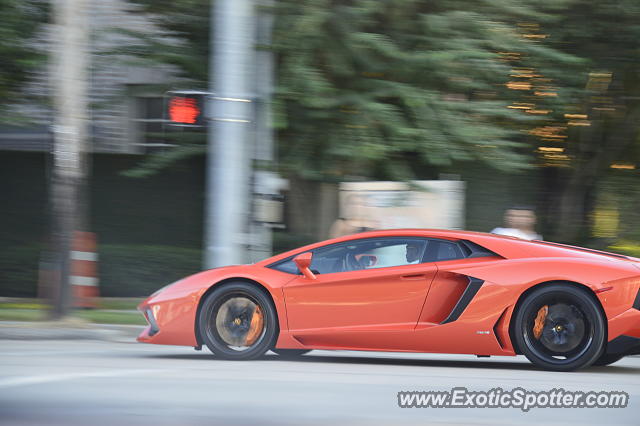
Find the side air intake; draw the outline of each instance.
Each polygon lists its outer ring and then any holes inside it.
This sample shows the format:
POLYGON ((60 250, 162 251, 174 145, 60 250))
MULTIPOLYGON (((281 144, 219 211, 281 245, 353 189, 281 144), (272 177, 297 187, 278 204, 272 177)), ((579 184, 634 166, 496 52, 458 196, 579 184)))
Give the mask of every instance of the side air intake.
POLYGON ((451 312, 444 321, 439 324, 445 324, 457 320, 464 311, 471 301, 476 294, 484 283, 484 281, 473 277, 469 277, 469 283, 451 312))

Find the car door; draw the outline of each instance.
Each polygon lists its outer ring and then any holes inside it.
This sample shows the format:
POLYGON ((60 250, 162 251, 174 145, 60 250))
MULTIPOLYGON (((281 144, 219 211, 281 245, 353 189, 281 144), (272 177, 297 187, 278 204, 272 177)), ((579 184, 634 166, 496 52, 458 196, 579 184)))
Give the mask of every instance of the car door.
POLYGON ((369 333, 373 331, 411 330, 415 328, 432 280, 438 270, 434 263, 422 263, 422 258, 430 241, 423 238, 405 237, 401 238, 373 238, 351 241, 314 250, 311 269, 316 275, 315 280, 299 276, 284 286, 284 293, 290 332, 300 340, 311 339, 313 344, 344 346, 337 335, 347 331, 353 338, 355 333, 369 333), (411 260, 406 250, 411 252, 411 260))

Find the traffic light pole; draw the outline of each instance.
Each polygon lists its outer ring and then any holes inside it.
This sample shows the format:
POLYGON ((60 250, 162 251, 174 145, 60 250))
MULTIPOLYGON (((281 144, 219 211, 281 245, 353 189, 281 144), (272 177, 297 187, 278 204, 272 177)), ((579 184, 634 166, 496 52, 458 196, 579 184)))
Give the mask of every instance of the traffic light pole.
POLYGON ((207 169, 207 189, 205 219, 205 246, 204 265, 209 268, 232 264, 244 263, 246 259, 244 249, 248 242, 248 224, 250 220, 250 183, 251 165, 250 144, 253 116, 252 101, 255 97, 252 91, 253 58, 255 35, 255 10, 253 0, 214 0, 211 6, 211 20, 210 91, 216 95, 209 98, 209 119, 207 169))

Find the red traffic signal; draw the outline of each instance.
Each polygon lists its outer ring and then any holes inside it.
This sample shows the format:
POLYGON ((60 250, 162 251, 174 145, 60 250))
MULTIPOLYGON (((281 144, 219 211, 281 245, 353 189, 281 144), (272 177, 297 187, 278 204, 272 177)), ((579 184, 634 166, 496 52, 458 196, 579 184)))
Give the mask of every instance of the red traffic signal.
POLYGON ((177 126, 196 127, 202 127, 206 125, 205 111, 206 101, 206 93, 200 92, 169 92, 168 97, 167 106, 168 124, 177 126))

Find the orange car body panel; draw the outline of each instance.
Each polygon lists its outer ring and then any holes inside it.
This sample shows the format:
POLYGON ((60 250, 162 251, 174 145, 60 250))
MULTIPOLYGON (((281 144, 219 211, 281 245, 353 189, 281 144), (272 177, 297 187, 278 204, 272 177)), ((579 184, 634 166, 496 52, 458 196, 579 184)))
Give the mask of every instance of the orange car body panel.
POLYGON ((520 295, 536 285, 552 281, 568 281, 587 287, 596 294, 608 321, 608 341, 622 335, 640 338, 640 310, 631 307, 640 288, 640 261, 622 256, 608 256, 593 252, 475 232, 412 229, 367 232, 313 244, 275 256, 252 265, 240 265, 213 269, 195 274, 156 292, 139 306, 140 311, 152 313, 158 330, 149 325, 138 338, 140 342, 190 346, 200 346, 197 330, 198 308, 206 293, 228 280, 252 281, 265 288, 273 300, 278 316, 279 333, 276 348, 336 349, 449 353, 489 355, 516 355, 508 331, 520 295), (403 236, 472 241, 498 255, 328 274, 318 274, 313 278, 281 272, 267 266, 329 244, 368 238, 403 236), (465 292, 472 279, 482 283, 459 315, 452 322, 445 322, 465 292))

